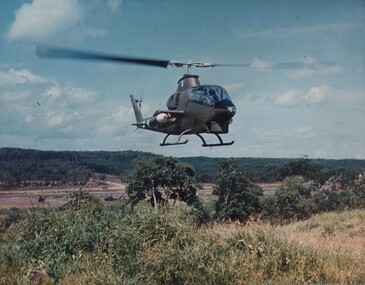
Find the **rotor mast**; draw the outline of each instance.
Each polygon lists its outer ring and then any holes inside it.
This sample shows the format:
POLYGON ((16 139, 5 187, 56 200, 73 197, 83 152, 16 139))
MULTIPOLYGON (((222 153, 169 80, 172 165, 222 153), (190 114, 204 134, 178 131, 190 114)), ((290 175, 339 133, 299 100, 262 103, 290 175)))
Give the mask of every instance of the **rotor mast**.
POLYGON ((177 67, 182 67, 186 66, 187 68, 187 73, 182 76, 179 80, 178 83, 177 92, 180 92, 186 89, 197 86, 200 86, 199 76, 191 73, 192 67, 192 66, 197 67, 213 67, 213 65, 209 63, 205 63, 193 62, 190 59, 188 62, 184 62, 170 61, 169 65, 177 67))
POLYGON ((177 92, 180 92, 186 89, 197 86, 200 86, 199 77, 198 75, 188 74, 184 74, 182 78, 179 79, 178 83, 177 92))

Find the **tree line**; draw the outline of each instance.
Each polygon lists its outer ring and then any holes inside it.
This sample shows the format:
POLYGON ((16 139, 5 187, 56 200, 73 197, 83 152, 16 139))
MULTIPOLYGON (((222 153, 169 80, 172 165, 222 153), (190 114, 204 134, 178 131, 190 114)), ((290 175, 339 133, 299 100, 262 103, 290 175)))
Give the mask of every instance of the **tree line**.
POLYGON ((100 174, 123 175, 130 170, 134 159, 140 156, 155 156, 154 154, 135 151, 110 152, 106 151, 44 151, 27 149, 11 148, 0 148, 0 187, 18 187, 26 181, 42 181, 46 183, 50 181, 73 182, 80 184, 86 183, 91 177, 95 177, 100 174))
MULTIPOLYGON (((135 151, 48 151, 14 148, 0 148, 0 182, 4 185, 18 186, 22 181, 31 180, 54 181, 85 181, 100 174, 118 175, 124 183, 133 167, 133 161, 140 156, 155 157, 162 157, 151 153, 135 151)), ((245 170, 245 174, 252 182, 264 182, 283 181, 286 176, 306 172, 306 176, 322 182, 337 171, 346 169, 352 176, 357 175, 360 170, 365 168, 365 160, 348 159, 344 160, 311 159, 303 158, 298 164, 298 159, 276 158, 236 158, 238 165, 245 170)), ((200 157, 186 157, 179 160, 192 166, 195 170, 195 177, 197 181, 215 183, 220 166, 220 158, 200 157)))
POLYGON ((346 169, 342 169, 329 173, 326 179, 316 173, 321 172, 321 168, 304 158, 288 162, 278 169, 277 174, 284 180, 273 195, 263 195, 263 191, 259 186, 249 179, 236 159, 225 159, 220 161, 220 167, 217 173, 213 194, 218 198, 213 203, 213 212, 208 209, 197 196, 197 182, 194 169, 191 165, 173 158, 158 157, 154 158, 147 158, 141 157, 135 161, 134 167, 129 175, 127 191, 132 207, 142 201, 149 201, 156 210, 160 207, 164 207, 171 198, 174 205, 177 199, 195 208, 198 220, 202 222, 213 219, 245 222, 250 218, 259 218, 278 223, 309 218, 313 214, 330 211, 365 207, 365 179, 346 169))

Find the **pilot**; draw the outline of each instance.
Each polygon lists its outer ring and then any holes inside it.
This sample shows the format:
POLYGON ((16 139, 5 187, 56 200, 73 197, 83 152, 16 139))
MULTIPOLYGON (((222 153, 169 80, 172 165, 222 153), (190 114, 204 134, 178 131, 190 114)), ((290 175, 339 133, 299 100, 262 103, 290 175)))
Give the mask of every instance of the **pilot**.
POLYGON ((209 92, 210 98, 211 98, 211 102, 215 103, 219 101, 219 99, 215 90, 213 89, 212 88, 209 92))

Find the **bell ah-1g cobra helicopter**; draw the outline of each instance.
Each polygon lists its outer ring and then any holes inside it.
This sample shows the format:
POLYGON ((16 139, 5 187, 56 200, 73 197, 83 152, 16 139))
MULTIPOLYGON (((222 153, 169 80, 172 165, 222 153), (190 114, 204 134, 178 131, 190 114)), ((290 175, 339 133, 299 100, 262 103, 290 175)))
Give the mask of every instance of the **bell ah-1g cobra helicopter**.
MULTIPOLYGON (((191 67, 210 68, 218 66, 229 66, 262 68, 267 67, 259 64, 255 66, 251 64, 219 64, 200 62, 183 62, 168 60, 163 60, 117 55, 110 55, 93 52, 70 49, 41 46, 37 46, 36 53, 39 57, 47 57, 107 61, 123 63, 153 66, 167 68, 168 66, 181 67, 187 67, 187 73, 182 76, 179 80, 176 92, 171 95, 167 101, 167 110, 156 110, 152 117, 144 118, 141 112, 141 100, 136 100, 133 95, 130 96, 136 119, 135 127, 139 128, 163 133, 167 134, 160 146, 186 144, 189 140, 182 140, 182 136, 193 134, 197 135, 203 142, 202 147, 225 146, 232 145, 235 141, 224 142, 219 134, 227 134, 229 130, 229 126, 236 112, 236 108, 225 89, 217 85, 201 85, 199 81, 199 76, 191 73, 191 67), (220 142, 208 145, 202 135, 203 133, 214 134, 220 142), (178 135, 177 141, 171 143, 165 142, 170 135, 178 135)), ((280 63, 270 67, 272 68, 283 69, 302 68, 304 63, 280 63)))

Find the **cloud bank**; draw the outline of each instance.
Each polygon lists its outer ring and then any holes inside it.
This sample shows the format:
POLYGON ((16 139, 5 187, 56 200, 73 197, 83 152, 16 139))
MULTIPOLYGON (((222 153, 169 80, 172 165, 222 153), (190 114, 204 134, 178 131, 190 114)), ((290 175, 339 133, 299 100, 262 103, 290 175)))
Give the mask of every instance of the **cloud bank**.
MULTIPOLYGON (((77 40, 83 37, 95 37, 102 36, 106 33, 103 29, 87 26, 85 23, 85 12, 81 3, 79 0, 64 0, 60 1, 48 0, 33 0, 32 3, 24 3, 15 13, 15 19, 5 36, 8 41, 22 40, 36 42, 53 41, 69 39, 77 40)), ((120 5, 120 1, 108 1, 109 9, 117 9, 120 5)))

